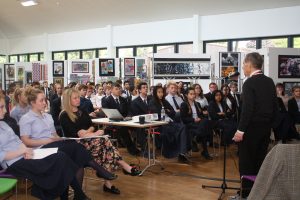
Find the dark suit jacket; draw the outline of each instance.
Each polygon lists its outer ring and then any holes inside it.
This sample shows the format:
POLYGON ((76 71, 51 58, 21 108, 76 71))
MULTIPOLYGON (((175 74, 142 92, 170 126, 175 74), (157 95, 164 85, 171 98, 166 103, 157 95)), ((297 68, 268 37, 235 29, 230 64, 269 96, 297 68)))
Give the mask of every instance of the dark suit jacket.
POLYGON ((112 95, 109 95, 111 96, 107 97, 105 101, 103 101, 102 107, 105 108, 114 109, 116 109, 123 115, 121 116, 126 117, 128 114, 128 104, 126 99, 120 96, 119 99, 120 105, 118 105, 112 95))
MULTIPOLYGON (((189 113, 189 109, 190 111, 191 109, 190 105, 186 102, 182 102, 184 103, 181 103, 180 108, 180 113, 181 119, 184 124, 189 124, 194 122, 194 120, 192 112, 189 113)), ((198 117, 202 119, 205 118, 201 109, 201 107, 200 103, 196 102, 194 102, 195 104, 196 109, 198 117)))
POLYGON ((140 115, 149 114, 150 111, 149 106, 150 100, 151 99, 147 98, 147 105, 144 103, 140 96, 138 97, 131 102, 131 113, 133 116, 140 115))
POLYGON ((288 112, 292 119, 294 123, 300 123, 296 120, 299 119, 300 119, 300 113, 298 107, 297 102, 295 98, 293 98, 289 100, 288 103, 288 112))
POLYGON ((49 102, 50 100, 50 105, 52 105, 53 101, 58 98, 59 98, 57 94, 58 93, 53 93, 55 94, 51 95, 50 99, 49 102))
POLYGON ((88 114, 94 111, 93 105, 91 101, 92 100, 87 99, 83 97, 80 97, 80 104, 79 108, 84 111, 88 113, 88 114))
POLYGON ((231 110, 232 113, 235 114, 238 108, 237 107, 236 99, 230 94, 226 97, 230 100, 230 101, 232 105, 232 109, 231 110))
POLYGON ((212 99, 212 93, 208 92, 209 93, 204 94, 204 95, 207 100, 209 104, 212 99))
POLYGON ((50 110, 50 114, 51 114, 54 121, 54 125, 56 126, 60 125, 59 120, 59 115, 61 111, 61 97, 57 97, 59 98, 54 99, 51 106, 50 110))
MULTIPOLYGON (((157 113, 158 115, 159 120, 161 120, 161 112, 162 106, 161 104, 157 102, 152 98, 150 101, 149 106, 150 112, 153 113, 157 113)), ((168 101, 167 100, 163 100, 162 103, 164 107, 165 111, 166 114, 173 120, 175 120, 175 116, 176 112, 175 111, 168 101)))
POLYGON ((217 120, 228 118, 231 118, 233 115, 234 114, 229 108, 225 102, 221 102, 221 104, 223 111, 225 114, 225 116, 221 116, 216 113, 222 112, 221 111, 219 107, 215 101, 211 101, 209 104, 208 109, 209 115, 211 119, 216 121, 217 120))
MULTIPOLYGON (((51 91, 49 87, 47 87, 47 95, 46 97, 49 101, 50 99, 50 91, 51 91)), ((44 93, 46 96, 45 89, 43 86, 41 89, 44 93)))
POLYGON ((243 85, 242 106, 242 110, 239 123, 238 130, 242 131, 246 131, 250 125, 251 126, 252 122, 267 123, 271 124, 275 121, 278 110, 276 91, 274 83, 272 79, 262 74, 258 74, 251 77, 247 79, 243 85))

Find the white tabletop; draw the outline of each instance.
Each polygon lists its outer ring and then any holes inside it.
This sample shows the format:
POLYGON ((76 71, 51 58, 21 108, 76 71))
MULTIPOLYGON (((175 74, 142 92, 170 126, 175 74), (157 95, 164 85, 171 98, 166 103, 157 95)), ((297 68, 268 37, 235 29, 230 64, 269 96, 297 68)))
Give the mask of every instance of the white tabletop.
POLYGON ((168 122, 162 121, 157 121, 145 122, 145 124, 142 124, 131 121, 123 121, 117 122, 111 121, 110 122, 108 118, 100 118, 96 119, 92 119, 92 122, 96 124, 108 125, 119 126, 123 126, 137 128, 147 128, 151 127, 160 126, 168 124, 168 122))

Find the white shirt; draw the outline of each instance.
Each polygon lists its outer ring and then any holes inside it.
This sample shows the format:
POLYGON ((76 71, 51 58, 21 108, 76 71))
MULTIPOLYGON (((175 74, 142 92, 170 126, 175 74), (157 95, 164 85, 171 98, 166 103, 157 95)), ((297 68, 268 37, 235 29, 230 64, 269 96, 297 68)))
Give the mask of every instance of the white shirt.
POLYGON ((206 98, 204 96, 203 98, 199 97, 194 100, 199 103, 200 103, 202 109, 203 108, 204 108, 208 106, 208 102, 206 98))
POLYGON ((226 103, 229 108, 232 109, 232 104, 230 100, 228 100, 230 99, 226 97, 226 103))
POLYGON ((217 103, 218 106, 220 110, 220 112, 224 112, 221 104, 219 103, 217 103))
POLYGON ((102 108, 102 98, 106 96, 102 95, 96 94, 93 98, 93 100, 91 100, 93 104, 94 107, 97 107, 102 108), (94 104, 95 102, 95 106, 94 104))
MULTIPOLYGON (((173 100, 173 96, 170 94, 168 94, 165 98, 170 104, 176 112, 177 109, 175 105, 173 100)), ((177 95, 174 96, 177 103, 180 108, 181 103, 183 102, 182 98, 177 95)))
POLYGON ((194 119, 198 118, 197 112, 194 102, 191 106, 192 111, 192 115, 194 119))

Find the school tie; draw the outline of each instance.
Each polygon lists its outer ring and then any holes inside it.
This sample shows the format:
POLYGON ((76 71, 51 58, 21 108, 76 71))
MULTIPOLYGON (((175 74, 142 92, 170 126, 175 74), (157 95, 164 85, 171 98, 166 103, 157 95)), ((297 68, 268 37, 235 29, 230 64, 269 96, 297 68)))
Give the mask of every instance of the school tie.
POLYGON ((120 104, 118 97, 117 99, 116 97, 116 102, 119 106, 120 104))
POLYGON ((238 108, 239 106, 239 104, 238 99, 236 94, 234 92, 234 97, 236 101, 237 105, 238 108))
POLYGON ((180 108, 175 98, 175 96, 171 97, 173 98, 173 101, 175 106, 178 111, 180 108))
POLYGON ((147 102, 147 100, 145 99, 143 100, 146 105, 148 105, 147 102))

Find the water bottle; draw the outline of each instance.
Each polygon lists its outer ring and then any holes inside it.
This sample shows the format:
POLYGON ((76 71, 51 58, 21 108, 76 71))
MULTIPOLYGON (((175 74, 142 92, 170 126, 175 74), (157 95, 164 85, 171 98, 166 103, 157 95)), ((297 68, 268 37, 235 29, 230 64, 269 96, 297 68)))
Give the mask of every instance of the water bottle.
POLYGON ((165 111, 164 107, 162 107, 161 112, 161 121, 165 121, 165 114, 166 116, 165 111))

